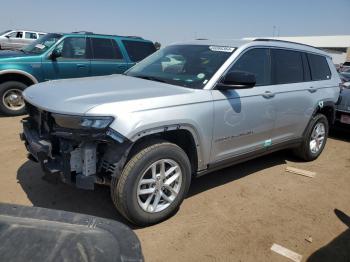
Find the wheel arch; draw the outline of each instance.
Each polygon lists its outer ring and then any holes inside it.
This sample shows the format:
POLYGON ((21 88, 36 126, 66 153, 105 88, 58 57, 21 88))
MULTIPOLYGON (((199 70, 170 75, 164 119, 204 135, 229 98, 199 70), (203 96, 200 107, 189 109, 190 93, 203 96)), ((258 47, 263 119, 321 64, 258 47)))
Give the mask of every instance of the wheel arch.
POLYGON ((192 127, 184 125, 177 125, 173 126, 169 126, 156 128, 149 130, 140 132, 134 136, 132 140, 133 144, 129 153, 129 156, 131 156, 142 147, 146 144, 149 144, 151 140, 161 139, 173 143, 177 145, 184 150, 190 160, 192 172, 194 174, 200 169, 201 169, 203 161, 201 153, 201 149, 197 133, 192 127))
POLYGON ((334 124, 336 117, 336 106, 334 102, 332 101, 320 101, 316 107, 314 111, 312 116, 314 117, 316 115, 320 113, 321 114, 325 115, 328 120, 329 124, 332 125, 334 124))
POLYGON ((23 83, 29 86, 33 84, 37 84, 39 82, 34 76, 27 72, 21 70, 17 70, 13 69, 14 70, 4 70, 0 71, 0 84, 9 81, 18 81, 23 83))

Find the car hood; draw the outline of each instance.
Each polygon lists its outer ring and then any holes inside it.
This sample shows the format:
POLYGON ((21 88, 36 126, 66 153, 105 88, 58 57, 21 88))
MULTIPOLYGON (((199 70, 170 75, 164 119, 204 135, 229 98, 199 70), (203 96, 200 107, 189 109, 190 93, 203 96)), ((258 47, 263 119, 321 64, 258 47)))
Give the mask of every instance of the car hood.
POLYGON ((8 58, 23 57, 31 56, 32 54, 21 52, 23 51, 13 50, 1 50, 0 53, 0 59, 4 58, 8 58))
MULTIPOLYGON (((23 94, 26 101, 33 105, 50 112, 66 114, 83 114, 94 107, 100 105, 119 102, 124 103, 128 101, 143 100, 141 101, 157 98, 180 95, 181 96, 195 92, 195 90, 153 81, 121 75, 110 75, 112 76, 95 77, 61 80, 50 81, 34 85, 26 89, 23 94)), ((154 103, 147 103, 147 107, 151 108, 155 106, 154 103)), ((175 99, 166 99, 171 101, 172 104, 177 103, 175 99)))

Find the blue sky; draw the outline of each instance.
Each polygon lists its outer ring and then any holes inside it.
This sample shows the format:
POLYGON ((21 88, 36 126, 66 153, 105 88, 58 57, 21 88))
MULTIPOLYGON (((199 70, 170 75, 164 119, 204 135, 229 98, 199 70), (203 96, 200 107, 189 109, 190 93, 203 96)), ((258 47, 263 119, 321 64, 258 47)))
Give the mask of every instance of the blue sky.
POLYGON ((246 37, 251 36, 272 36, 274 26, 276 26, 275 33, 281 36, 350 34, 350 0, 236 0, 214 0, 210 1, 180 0, 173 1, 161 0, 136 0, 132 1, 106 0, 58 0, 54 1, 42 0, 12 0, 1 3, 1 16, 0 31, 15 28, 33 29, 51 32, 68 32, 76 30, 83 30, 101 33, 142 36, 151 40, 165 44, 197 38, 217 38, 221 39, 246 37))

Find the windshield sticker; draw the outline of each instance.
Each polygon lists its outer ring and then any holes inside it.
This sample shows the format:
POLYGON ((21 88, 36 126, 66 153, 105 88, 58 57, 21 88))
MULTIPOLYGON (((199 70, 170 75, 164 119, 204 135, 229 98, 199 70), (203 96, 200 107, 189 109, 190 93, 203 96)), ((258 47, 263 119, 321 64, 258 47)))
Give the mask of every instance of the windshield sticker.
POLYGON ((209 48, 211 51, 222 52, 228 52, 230 53, 234 51, 236 49, 232 47, 216 46, 209 46, 209 48))
POLYGON ((39 49, 44 49, 45 47, 45 45, 39 44, 35 45, 35 47, 39 49))
POLYGON ((205 74, 203 73, 199 73, 197 76, 198 79, 203 79, 205 76, 205 74))

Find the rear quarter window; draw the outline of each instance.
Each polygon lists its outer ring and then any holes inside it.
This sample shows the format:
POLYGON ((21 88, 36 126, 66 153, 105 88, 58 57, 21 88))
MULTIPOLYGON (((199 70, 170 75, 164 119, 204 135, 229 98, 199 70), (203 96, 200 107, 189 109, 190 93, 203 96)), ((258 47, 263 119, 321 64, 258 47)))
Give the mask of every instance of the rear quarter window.
POLYGON ((138 62, 142 60, 148 56, 156 51, 156 49, 153 43, 149 42, 145 42, 128 40, 122 40, 122 44, 123 43, 131 61, 136 62, 138 62))
POLYGON ((331 72, 326 58, 323 56, 311 54, 307 54, 308 59, 310 67, 311 75, 313 81, 326 80, 330 79, 331 77, 331 72))

